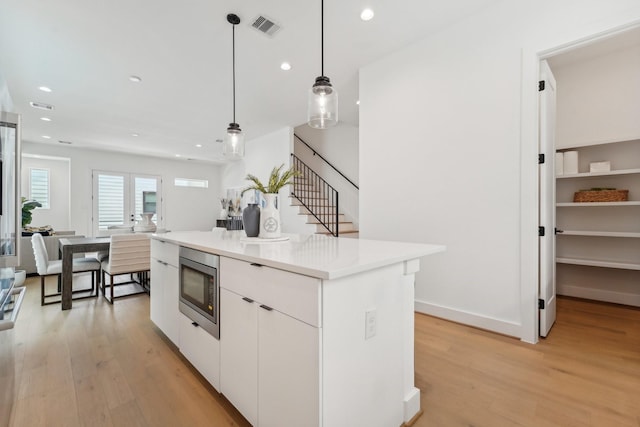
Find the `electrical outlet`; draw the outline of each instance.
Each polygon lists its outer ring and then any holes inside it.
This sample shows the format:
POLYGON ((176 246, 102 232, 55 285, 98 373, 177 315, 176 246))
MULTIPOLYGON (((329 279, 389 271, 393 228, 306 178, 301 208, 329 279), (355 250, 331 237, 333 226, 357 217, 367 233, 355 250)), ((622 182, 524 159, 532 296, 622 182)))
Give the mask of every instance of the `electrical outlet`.
POLYGON ((365 312, 365 339, 369 339, 376 335, 377 331, 377 314, 376 309, 372 309, 365 312))

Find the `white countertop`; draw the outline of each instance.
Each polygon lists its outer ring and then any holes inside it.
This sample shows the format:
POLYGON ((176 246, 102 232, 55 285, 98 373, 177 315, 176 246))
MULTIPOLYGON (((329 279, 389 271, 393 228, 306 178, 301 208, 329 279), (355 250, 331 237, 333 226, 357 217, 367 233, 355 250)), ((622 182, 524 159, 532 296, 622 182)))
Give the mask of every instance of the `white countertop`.
POLYGON ((210 232, 195 231, 172 232, 161 234, 153 234, 152 238, 207 252, 255 263, 322 279, 334 279, 425 256, 444 251, 445 247, 441 245, 346 238, 338 238, 316 234, 310 235, 282 234, 290 240, 284 241, 270 242, 266 239, 258 241, 248 241, 243 231, 230 231, 220 228, 210 232))

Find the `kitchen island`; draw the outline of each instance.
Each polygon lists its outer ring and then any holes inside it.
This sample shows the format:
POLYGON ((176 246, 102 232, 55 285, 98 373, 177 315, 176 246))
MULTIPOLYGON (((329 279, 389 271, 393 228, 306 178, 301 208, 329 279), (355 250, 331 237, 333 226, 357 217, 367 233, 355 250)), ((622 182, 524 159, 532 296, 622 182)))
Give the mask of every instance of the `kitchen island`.
POLYGON ((286 235, 287 241, 269 242, 246 238, 243 231, 217 229, 211 232, 176 232, 152 235, 151 318, 202 375, 239 410, 253 426, 349 426, 358 425, 392 427, 409 423, 420 411, 420 392, 414 385, 414 275, 419 269, 419 258, 444 251, 444 246, 436 245, 328 237, 320 235, 286 235), (220 340, 199 329, 178 310, 178 246, 186 247, 220 256, 220 340))

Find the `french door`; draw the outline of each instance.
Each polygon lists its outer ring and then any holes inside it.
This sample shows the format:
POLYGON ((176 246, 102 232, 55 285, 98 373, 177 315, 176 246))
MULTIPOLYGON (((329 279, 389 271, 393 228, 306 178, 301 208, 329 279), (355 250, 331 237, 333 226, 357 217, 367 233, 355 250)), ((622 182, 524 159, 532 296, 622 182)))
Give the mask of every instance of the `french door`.
POLYGON ((108 234, 109 227, 131 227, 138 221, 142 219, 141 213, 154 213, 152 220, 159 228, 163 222, 162 211, 161 176, 146 175, 94 170, 92 174, 93 186, 93 222, 92 229, 94 237, 108 234))

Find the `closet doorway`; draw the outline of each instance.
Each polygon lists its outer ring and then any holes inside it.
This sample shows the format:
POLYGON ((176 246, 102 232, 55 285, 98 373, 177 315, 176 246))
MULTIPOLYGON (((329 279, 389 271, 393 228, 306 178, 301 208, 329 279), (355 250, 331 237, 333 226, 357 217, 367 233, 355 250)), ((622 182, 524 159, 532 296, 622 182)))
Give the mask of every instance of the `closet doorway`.
MULTIPOLYGON (((546 153, 547 169, 551 167, 555 174, 553 192, 543 191, 541 178, 540 197, 541 222, 543 210, 552 211, 555 217, 545 219, 546 237, 553 239, 556 254, 543 250, 543 237, 540 243, 540 298, 546 303, 556 294, 640 307, 640 121, 638 117, 640 104, 640 26, 561 53, 544 58, 556 80, 555 149, 546 153), (555 287, 545 286, 543 271, 554 268, 555 287)), ((545 307, 539 310, 540 335, 545 337, 545 322, 550 316, 545 307)), ((540 114, 541 126, 543 114, 542 108, 540 114)))

